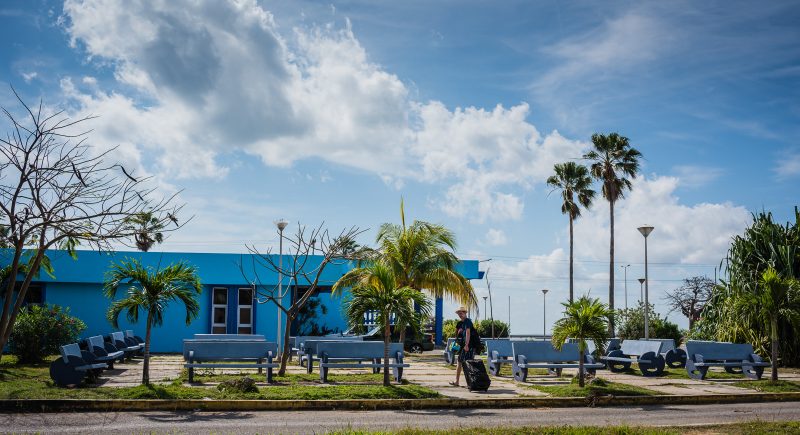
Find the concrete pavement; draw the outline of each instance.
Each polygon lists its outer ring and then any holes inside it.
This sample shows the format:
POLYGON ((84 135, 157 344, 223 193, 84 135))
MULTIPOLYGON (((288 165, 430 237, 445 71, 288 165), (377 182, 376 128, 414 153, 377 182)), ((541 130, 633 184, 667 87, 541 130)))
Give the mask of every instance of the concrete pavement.
POLYGON ((319 433, 349 429, 372 430, 396 430, 405 428, 444 429, 466 427, 493 426, 517 427, 522 426, 599 426, 612 425, 677 427, 756 421, 800 421, 800 406, 796 403, 763 403, 755 404, 594 408, 561 408, 399 411, 313 411, 221 412, 148 412, 27 414, 0 414, 2 431, 21 433, 38 432, 48 434, 64 434, 75 433, 88 434, 173 433, 189 434, 230 433, 242 434, 257 433, 319 433))

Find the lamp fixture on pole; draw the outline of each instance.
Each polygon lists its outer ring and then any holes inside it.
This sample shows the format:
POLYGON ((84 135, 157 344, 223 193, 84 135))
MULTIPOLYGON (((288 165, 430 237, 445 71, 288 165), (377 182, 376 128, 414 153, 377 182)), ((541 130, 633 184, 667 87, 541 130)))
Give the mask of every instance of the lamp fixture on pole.
POLYGON ((645 339, 649 339, 649 287, 648 264, 648 259, 647 240, 654 227, 645 225, 638 228, 638 231, 645 237, 645 283, 644 302, 645 306, 644 315, 644 325, 645 339))
POLYGON ((278 304, 279 306, 277 310, 277 327, 276 342, 278 346, 278 349, 282 349, 281 345, 282 341, 282 317, 283 297, 284 297, 282 289, 282 249, 283 231, 289 223, 284 219, 279 219, 274 222, 279 231, 279 250, 278 285, 278 304))
POLYGON ((543 299, 543 339, 546 339, 546 294, 548 293, 549 289, 542 289, 543 299))

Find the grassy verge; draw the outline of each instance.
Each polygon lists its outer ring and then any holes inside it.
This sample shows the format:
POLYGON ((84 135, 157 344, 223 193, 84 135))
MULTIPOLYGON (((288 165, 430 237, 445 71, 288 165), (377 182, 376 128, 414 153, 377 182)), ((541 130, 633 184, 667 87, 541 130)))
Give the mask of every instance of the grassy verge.
MULTIPOLYGON (((293 400, 356 399, 414 399, 439 397, 438 393, 433 390, 416 385, 394 385, 387 387, 380 385, 382 378, 376 378, 373 374, 334 375, 333 380, 353 375, 357 382, 371 381, 370 385, 348 385, 345 380, 340 384, 321 385, 308 382, 307 378, 314 375, 294 375, 278 378, 279 384, 259 387, 256 392, 245 393, 235 392, 223 392, 214 387, 192 386, 184 386, 182 378, 176 379, 172 384, 115 388, 111 387, 97 387, 88 385, 76 388, 59 388, 52 383, 49 376, 49 363, 34 365, 17 365, 14 357, 4 357, 0 367, 0 399, 183 399, 248 399, 293 400)), ((240 378, 243 375, 219 375, 218 381, 240 378)), ((262 375, 250 375, 255 379, 260 379, 262 375)))
MULTIPOLYGON (((678 379, 690 379, 685 368, 665 368, 663 374, 657 378, 678 379)), ((712 380, 737 379, 743 379, 743 375, 739 374, 732 374, 722 371, 710 370, 707 374, 705 380, 712 380)), ((644 377, 636 364, 632 364, 632 367, 620 373, 636 376, 644 377)))
POLYGON ((583 389, 579 387, 575 378, 570 383, 561 385, 530 385, 531 388, 541 391, 555 397, 583 397, 613 395, 616 396, 647 396, 660 394, 658 392, 640 387, 619 383, 607 381, 601 378, 596 378, 587 383, 583 389))
POLYGON ((743 435, 800 434, 800 422, 748 422, 723 425, 718 425, 689 428, 655 428, 616 426, 592 427, 573 427, 569 426, 553 427, 495 427, 457 428, 440 431, 409 429, 387 432, 347 431, 329 432, 330 435, 370 435, 385 434, 408 435, 472 435, 478 433, 492 435, 510 434, 531 435, 661 435, 677 435, 681 434, 694 435, 722 434, 743 435))
POLYGON ((734 383, 731 385, 738 387, 752 389, 761 392, 775 393, 790 392, 800 392, 800 383, 782 380, 774 382, 770 380, 765 380, 747 380, 734 383))

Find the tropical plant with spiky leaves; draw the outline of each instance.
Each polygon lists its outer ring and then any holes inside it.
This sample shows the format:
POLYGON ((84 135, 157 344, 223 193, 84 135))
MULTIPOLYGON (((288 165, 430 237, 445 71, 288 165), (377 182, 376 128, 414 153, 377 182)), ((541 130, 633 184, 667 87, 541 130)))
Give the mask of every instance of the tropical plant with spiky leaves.
MULTIPOLYGON (((610 252, 609 279, 609 310, 614 311, 614 274, 615 270, 614 261, 614 206, 616 202, 624 197, 624 192, 631 189, 631 178, 635 177, 639 170, 639 161, 642 153, 630 146, 628 138, 615 133, 605 134, 593 134, 591 140, 594 148, 582 157, 592 162, 590 168, 592 176, 602 184, 602 195, 610 203, 610 252)), ((614 335, 614 321, 613 316, 609 322, 609 334, 614 335)))
MULTIPOLYGON (((390 386, 389 367, 389 354, 391 339, 391 320, 394 319, 396 329, 401 325, 411 325, 418 324, 420 319, 429 316, 431 304, 421 292, 408 286, 401 286, 392 269, 383 263, 371 263, 362 268, 361 278, 350 290, 350 297, 345 303, 346 316, 350 325, 357 328, 363 326, 365 317, 369 313, 375 313, 376 323, 382 327, 384 338, 384 369, 383 386, 390 386)), ((337 283, 333 288, 333 295, 341 295, 345 287, 337 283)))
POLYGON ((607 332, 608 324, 612 316, 611 310, 597 299, 592 299, 585 295, 575 301, 561 303, 565 307, 564 316, 555 323, 552 335, 552 344, 556 349, 561 350, 568 339, 576 340, 579 348, 579 367, 578 374, 580 387, 584 387, 585 370, 584 363, 588 341, 593 341, 597 349, 604 349, 608 337, 607 332))
POLYGON ((169 304, 174 301, 182 303, 186 310, 185 322, 187 326, 199 315, 199 305, 196 299, 203 289, 195 267, 184 262, 180 262, 157 270, 150 267, 145 267, 136 260, 126 259, 117 264, 112 265, 105 278, 104 290, 107 297, 114 300, 121 287, 125 287, 125 298, 113 301, 106 316, 114 328, 119 328, 118 321, 120 314, 124 311, 128 320, 133 323, 138 322, 141 310, 147 312, 142 384, 149 385, 149 364, 152 327, 162 325, 165 313, 169 304))
MULTIPOLYGON (((471 283, 455 269, 460 259, 455 255, 456 241, 454 233, 442 225, 415 220, 410 226, 406 225, 403 203, 401 199, 401 225, 384 223, 379 229, 376 239, 377 249, 363 252, 362 256, 367 263, 380 263, 391 270, 394 275, 399 287, 409 287, 418 291, 426 291, 434 297, 448 297, 461 304, 471 307, 477 307, 477 298, 471 283)), ((368 268, 356 267, 345 274, 337 283, 340 287, 351 287, 363 282, 371 275, 368 268)), ((404 341, 405 325, 397 325, 401 327, 400 342, 404 341)))
POLYGON ((570 258, 569 265, 569 301, 573 301, 574 295, 573 289, 574 285, 573 272, 573 221, 581 216, 581 207, 588 209, 591 205, 596 193, 591 187, 592 179, 587 168, 574 162, 567 162, 554 165, 554 174, 547 179, 547 184, 555 190, 560 190, 562 199, 561 212, 569 217, 570 258))

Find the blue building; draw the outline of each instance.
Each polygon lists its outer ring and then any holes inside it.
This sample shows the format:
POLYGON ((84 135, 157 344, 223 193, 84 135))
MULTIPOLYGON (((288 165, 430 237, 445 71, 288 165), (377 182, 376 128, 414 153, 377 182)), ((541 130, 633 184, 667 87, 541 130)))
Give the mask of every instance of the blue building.
MULTIPOLYGON (((279 278, 276 272, 258 265, 251 254, 124 252, 107 252, 79 251, 77 260, 72 259, 65 251, 48 251, 56 278, 42 274, 31 286, 26 298, 28 303, 46 303, 69 307, 72 314, 85 322, 87 326, 84 336, 106 334, 113 330, 105 314, 111 302, 103 293, 104 276, 112 264, 127 258, 136 259, 146 266, 163 267, 183 260, 197 268, 203 287, 202 293, 199 297, 200 314, 189 326, 185 324, 185 309, 181 303, 172 303, 167 309, 163 325, 152 330, 152 352, 181 352, 183 339, 198 333, 222 333, 261 334, 274 341, 277 335, 278 307, 263 297, 263 290, 277 287, 279 278), (253 282, 262 291, 253 291, 253 282)), ((319 332, 339 332, 348 328, 342 309, 342 297, 331 297, 331 286, 345 273, 353 267, 355 263, 343 261, 326 265, 314 301, 317 310, 305 314, 303 323, 294 322, 293 333, 307 333, 314 329, 319 332)), ((292 284, 284 277, 282 284, 284 289, 283 305, 287 307, 309 287, 302 282, 292 284)), ((478 261, 467 260, 458 265, 459 272, 467 279, 478 279, 478 261)), ((120 329, 131 329, 143 337, 145 317, 141 316, 137 324, 130 324, 123 313, 119 318, 120 329)), ((437 342, 441 342, 442 300, 438 298, 435 302, 435 329, 437 342)), ((307 270, 315 270, 323 256, 312 256, 306 264, 307 270)), ((125 291, 122 287, 117 296, 122 297, 125 291)), ((288 264, 290 257, 284 256, 284 264, 288 264)))

